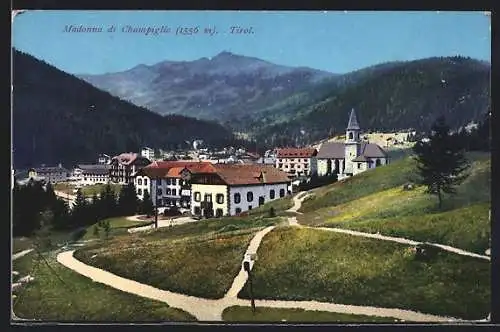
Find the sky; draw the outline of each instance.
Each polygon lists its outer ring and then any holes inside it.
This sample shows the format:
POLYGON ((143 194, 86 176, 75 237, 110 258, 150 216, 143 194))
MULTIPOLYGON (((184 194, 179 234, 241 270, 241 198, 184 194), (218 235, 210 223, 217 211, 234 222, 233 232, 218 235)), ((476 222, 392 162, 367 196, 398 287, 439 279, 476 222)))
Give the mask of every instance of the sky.
POLYGON ((141 64, 151 65, 165 60, 178 61, 190 61, 205 57, 212 57, 223 51, 260 58, 277 64, 291 66, 304 66, 340 74, 384 62, 412 60, 436 56, 448 56, 461 55, 491 62, 491 43, 490 18, 483 12, 393 12, 371 11, 209 11, 60 11, 36 10, 25 12, 13 19, 12 46, 45 61, 64 71, 74 74, 100 74, 127 70, 141 64), (102 32, 69 32, 64 30, 80 26, 102 28, 102 32), (179 27, 194 29, 198 26, 198 32, 190 35, 177 33, 179 27), (231 33, 232 26, 243 27, 248 33, 231 33), (149 28, 163 31, 157 34, 144 32, 149 28), (143 32, 129 32, 133 28, 144 28, 143 32), (205 33, 205 28, 214 29, 214 34, 205 33), (107 30, 112 26, 116 27, 114 32, 107 30))

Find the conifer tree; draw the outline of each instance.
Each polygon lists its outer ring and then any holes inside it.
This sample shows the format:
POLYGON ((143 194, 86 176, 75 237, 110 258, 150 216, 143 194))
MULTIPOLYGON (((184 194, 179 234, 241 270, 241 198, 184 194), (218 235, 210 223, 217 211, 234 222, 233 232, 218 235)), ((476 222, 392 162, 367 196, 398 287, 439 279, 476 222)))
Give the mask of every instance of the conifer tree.
POLYGON ((416 155, 417 168, 420 178, 418 182, 427 187, 426 192, 437 196, 439 208, 442 208, 443 193, 450 194, 456 193, 456 186, 463 182, 467 176, 465 172, 470 166, 464 155, 464 152, 461 146, 455 142, 454 138, 450 133, 450 128, 446 125, 444 117, 439 117, 433 125, 429 139, 427 142, 420 141, 416 143, 413 149, 416 155))
POLYGON ((141 204, 141 208, 140 210, 141 212, 149 217, 153 215, 154 213, 154 208, 151 196, 150 195, 148 190, 145 190, 141 204))

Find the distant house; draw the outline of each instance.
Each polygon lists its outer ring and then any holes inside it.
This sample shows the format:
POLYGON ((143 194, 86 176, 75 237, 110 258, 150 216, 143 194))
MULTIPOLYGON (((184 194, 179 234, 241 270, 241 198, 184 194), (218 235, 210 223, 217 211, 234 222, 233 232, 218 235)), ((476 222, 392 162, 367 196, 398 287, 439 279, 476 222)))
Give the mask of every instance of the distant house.
POLYGON ((121 184, 127 184, 134 180, 135 175, 137 171, 151 163, 150 160, 144 157, 140 156, 136 153, 123 153, 117 156, 116 156, 111 159, 110 168, 110 172, 109 176, 111 182, 121 184))
POLYGON ((98 164, 105 165, 106 165, 110 164, 111 160, 111 157, 105 154, 100 154, 98 158, 98 164))
POLYGON ((276 158, 275 167, 291 175, 292 177, 309 176, 317 173, 317 162, 316 160, 317 150, 313 148, 283 148, 281 149, 277 149, 277 154, 276 158))
POLYGON ((73 170, 71 179, 79 186, 84 186, 98 184, 106 184, 111 180, 109 175, 110 171, 110 166, 103 164, 78 164, 73 170))
POLYGON ((326 142, 321 145, 317 156, 318 170, 318 175, 321 176, 337 172, 339 179, 351 176, 376 167, 389 163, 389 158, 387 154, 381 147, 376 144, 365 142, 360 139, 360 127, 354 110, 351 110, 349 121, 346 131, 345 142, 326 142))
POLYGON ((141 151, 141 156, 148 159, 148 160, 153 161, 154 159, 154 149, 152 149, 148 147, 143 147, 141 151))
POLYGON ((203 169, 197 170, 185 170, 183 176, 190 181, 192 193, 191 200, 191 210, 192 214, 205 217, 212 217, 233 216, 260 206, 275 199, 284 197, 289 194, 290 181, 288 174, 271 166, 264 165, 228 164, 214 164, 203 169))
POLYGON ((70 171, 60 164, 55 167, 46 167, 30 168, 28 171, 28 177, 35 180, 42 180, 48 183, 56 183, 63 182, 67 181, 70 175, 70 171))

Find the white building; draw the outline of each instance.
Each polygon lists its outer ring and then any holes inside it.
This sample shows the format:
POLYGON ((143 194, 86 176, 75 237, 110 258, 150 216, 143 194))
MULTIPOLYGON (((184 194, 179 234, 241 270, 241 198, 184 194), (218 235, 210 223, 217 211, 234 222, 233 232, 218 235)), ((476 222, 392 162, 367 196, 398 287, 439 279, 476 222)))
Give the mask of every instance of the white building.
POLYGON ((70 175, 70 171, 60 164, 56 167, 45 167, 33 168, 29 169, 28 174, 29 178, 46 180, 44 181, 48 182, 53 183, 63 182, 67 181, 70 175))
POLYGON ((201 170, 211 164, 209 162, 189 161, 166 161, 156 162, 156 161, 148 166, 143 168, 137 172, 134 181, 136 188, 138 198, 143 199, 145 191, 149 191, 154 205, 158 204, 159 207, 173 206, 190 208, 191 202, 191 185, 188 180, 182 179, 181 172, 186 169, 197 171, 201 170))
POLYGON ((277 149, 277 154, 275 163, 275 167, 285 172, 294 177, 309 176, 317 173, 317 159, 316 161, 317 150, 313 148, 284 148, 282 149, 277 149))
POLYGON ((71 175, 70 180, 79 186, 83 186, 99 184, 106 184, 110 181, 109 172, 110 168, 109 165, 101 164, 81 164, 76 166, 73 170, 71 175))
POLYGON ((153 161, 154 159, 154 149, 152 149, 148 147, 143 147, 141 151, 141 156, 148 159, 148 160, 153 161))
POLYGON ((105 165, 106 165, 110 164, 111 160, 111 157, 108 155, 104 154, 100 154, 98 158, 98 164, 105 165))
POLYGON ((181 177, 190 181, 192 194, 191 201, 191 212, 195 215, 209 217, 233 216, 260 206, 272 200, 284 197, 290 194, 289 190, 290 182, 288 174, 273 167, 265 165, 231 164, 214 164, 204 169, 195 171, 184 170, 181 177))
POLYGON ((360 134, 361 130, 354 110, 351 110, 349 121, 346 131, 346 138, 344 143, 338 142, 329 142, 323 143, 320 147, 317 155, 318 175, 322 176, 333 173, 337 173, 339 179, 341 179, 358 174, 367 170, 389 163, 389 158, 387 154, 381 147, 376 144, 361 141, 360 134))

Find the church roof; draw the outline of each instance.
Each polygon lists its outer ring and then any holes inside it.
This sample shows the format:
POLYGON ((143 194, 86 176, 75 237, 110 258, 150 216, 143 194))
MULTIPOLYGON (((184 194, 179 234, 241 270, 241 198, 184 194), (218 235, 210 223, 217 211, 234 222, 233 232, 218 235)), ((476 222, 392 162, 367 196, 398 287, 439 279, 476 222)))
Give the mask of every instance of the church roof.
POLYGON ((360 130, 360 129, 356 115, 355 111, 356 110, 352 109, 350 114, 347 130, 360 130))
POLYGON ((343 159, 345 156, 345 145, 344 143, 334 142, 326 142, 321 145, 317 156, 318 159, 325 158, 343 159))
MULTIPOLYGON (((336 142, 327 142, 322 144, 319 150, 317 157, 319 159, 344 159, 345 155, 345 144, 336 142)), ((360 156, 371 158, 386 158, 387 154, 381 147, 376 144, 372 143, 360 142, 360 156)))

